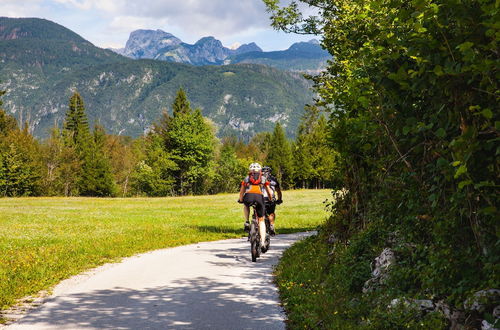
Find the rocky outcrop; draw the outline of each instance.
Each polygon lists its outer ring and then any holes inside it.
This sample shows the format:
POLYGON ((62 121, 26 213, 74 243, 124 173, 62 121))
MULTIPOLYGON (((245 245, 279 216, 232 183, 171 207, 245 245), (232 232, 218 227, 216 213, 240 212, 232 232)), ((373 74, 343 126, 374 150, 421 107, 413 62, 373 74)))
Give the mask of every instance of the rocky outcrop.
POLYGON ((137 59, 154 59, 160 51, 164 51, 170 49, 174 49, 181 45, 182 41, 171 34, 160 30, 136 30, 131 33, 124 50, 123 53, 126 56, 137 59))
POLYGON ((454 330, 462 329, 466 326, 467 328, 471 326, 475 329, 490 330, 498 329, 498 325, 500 325, 500 290, 494 289, 477 291, 473 296, 465 301, 464 306, 464 310, 460 310, 452 307, 442 300, 436 302, 426 299, 421 300, 417 299, 399 298, 393 299, 387 308, 394 308, 401 305, 419 311, 423 314, 431 312, 440 312, 449 322, 450 329, 454 330))
POLYGON ((136 59, 155 59, 173 62, 197 65, 217 64, 215 65, 223 64, 224 60, 230 56, 251 52, 260 52, 263 50, 254 43, 242 45, 235 50, 224 47, 220 41, 211 36, 202 38, 193 45, 185 43, 171 34, 161 30, 136 30, 131 33, 129 38, 123 51, 113 50, 124 55, 136 59))
POLYGON ((379 285, 383 284, 387 277, 390 266, 395 263, 396 259, 394 252, 389 248, 385 248, 379 256, 375 258, 372 273, 372 277, 365 282, 363 289, 363 293, 367 293, 376 289, 379 285))

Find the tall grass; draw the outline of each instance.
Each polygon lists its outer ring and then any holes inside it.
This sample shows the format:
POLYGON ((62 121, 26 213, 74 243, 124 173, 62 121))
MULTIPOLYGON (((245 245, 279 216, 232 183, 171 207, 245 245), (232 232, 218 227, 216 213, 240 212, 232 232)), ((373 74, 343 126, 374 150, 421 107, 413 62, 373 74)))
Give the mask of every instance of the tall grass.
MULTIPOLYGON (((204 241, 241 237, 244 233, 242 229, 243 225, 242 206, 236 203, 237 194, 168 198, 129 198, 125 199, 87 198, 12 198, 0 199, 0 310, 14 304, 17 299, 51 287, 63 279, 93 267, 144 251, 204 241)), ((328 190, 298 190, 284 192, 284 204, 277 207, 276 227, 279 234, 315 229, 325 218, 323 202, 329 195, 328 190)))

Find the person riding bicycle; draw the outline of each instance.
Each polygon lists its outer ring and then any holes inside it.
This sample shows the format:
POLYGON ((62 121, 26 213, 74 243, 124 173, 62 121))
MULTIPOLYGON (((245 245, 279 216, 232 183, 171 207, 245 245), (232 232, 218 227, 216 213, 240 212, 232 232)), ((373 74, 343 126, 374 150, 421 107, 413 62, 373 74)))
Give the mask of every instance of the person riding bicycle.
POLYGON ((271 236, 275 236, 275 228, 274 224, 276 215, 275 216, 275 211, 276 205, 282 204, 282 194, 279 182, 278 182, 277 178, 272 175, 272 171, 271 167, 265 166, 262 169, 263 175, 269 183, 269 186, 272 193, 271 195, 268 195, 266 190, 263 193, 265 205, 265 211, 268 216, 270 224, 270 232, 271 236))
POLYGON ((249 174, 241 183, 241 185, 238 202, 244 204, 245 229, 248 232, 250 227, 249 222, 250 206, 255 203, 256 207, 256 211, 258 219, 260 236, 263 246, 266 235, 266 228, 264 219, 265 213, 265 208, 263 195, 263 191, 266 191, 270 196, 272 193, 269 187, 269 182, 266 181, 262 174, 262 166, 258 163, 252 163, 249 167, 249 174))

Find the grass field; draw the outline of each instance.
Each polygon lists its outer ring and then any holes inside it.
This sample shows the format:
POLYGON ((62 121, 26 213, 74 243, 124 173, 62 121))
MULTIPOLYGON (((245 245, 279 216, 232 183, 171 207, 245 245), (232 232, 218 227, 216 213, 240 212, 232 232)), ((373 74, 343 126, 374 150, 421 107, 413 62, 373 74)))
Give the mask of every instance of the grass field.
MULTIPOLYGON (((64 279, 96 266, 144 251, 205 241, 241 237, 244 233, 242 229, 243 225, 242 206, 236 203, 237 194, 168 198, 6 198, 0 200, 0 309, 4 309, 15 303, 16 299, 47 289, 64 279)), ((277 207, 277 218, 276 227, 279 234, 315 229, 325 218, 323 201, 331 196, 328 190, 299 190, 283 192, 284 204, 277 207)))

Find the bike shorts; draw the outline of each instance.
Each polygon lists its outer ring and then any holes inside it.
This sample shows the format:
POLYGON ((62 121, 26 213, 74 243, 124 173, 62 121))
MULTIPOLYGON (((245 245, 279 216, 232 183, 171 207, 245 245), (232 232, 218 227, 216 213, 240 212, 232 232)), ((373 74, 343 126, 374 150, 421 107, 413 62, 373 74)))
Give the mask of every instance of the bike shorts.
POLYGON ((250 206, 253 204, 257 205, 256 206, 257 217, 264 217, 265 210, 264 212, 264 200, 263 195, 259 194, 250 193, 246 193, 244 196, 243 201, 246 206, 250 206))
POLYGON ((267 198, 264 198, 265 206, 265 213, 268 215, 275 213, 276 203, 272 201, 267 198))

